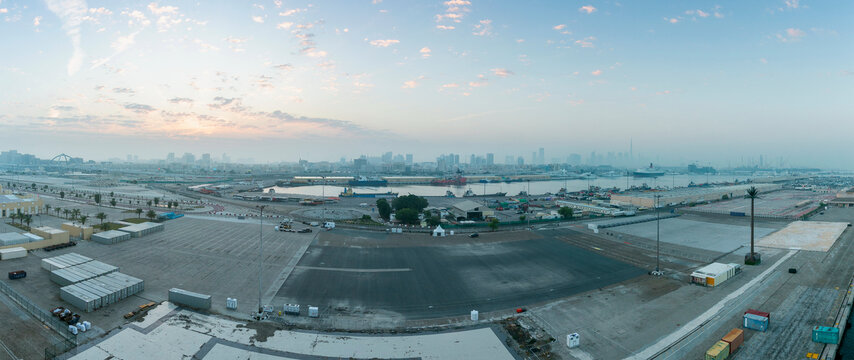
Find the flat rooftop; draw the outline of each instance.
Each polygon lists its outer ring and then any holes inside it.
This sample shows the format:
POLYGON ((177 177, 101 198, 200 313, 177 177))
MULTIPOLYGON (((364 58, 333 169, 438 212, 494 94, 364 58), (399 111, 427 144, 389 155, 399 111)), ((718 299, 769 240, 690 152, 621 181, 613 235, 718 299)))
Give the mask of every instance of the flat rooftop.
POLYGON ((804 221, 794 221, 784 228, 776 232, 766 236, 758 240, 757 245, 760 246, 778 248, 817 251, 827 252, 833 245, 836 241, 848 227, 848 223, 840 222, 804 221))

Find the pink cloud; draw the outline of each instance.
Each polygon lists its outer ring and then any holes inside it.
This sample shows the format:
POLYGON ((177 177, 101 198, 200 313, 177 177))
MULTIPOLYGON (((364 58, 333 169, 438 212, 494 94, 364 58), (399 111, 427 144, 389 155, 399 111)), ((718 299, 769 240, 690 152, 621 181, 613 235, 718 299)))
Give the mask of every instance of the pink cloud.
POLYGON ((590 14, 596 11, 597 10, 594 6, 590 5, 586 5, 579 8, 580 13, 581 12, 585 12, 588 14, 590 14))
POLYGON ((452 30, 456 28, 453 26, 441 25, 437 25, 436 27, 437 29, 446 30, 452 30))
POLYGON ((785 35, 777 34, 776 36, 779 41, 784 42, 795 42, 801 40, 807 34, 802 30, 795 28, 787 28, 785 31, 785 35))
POLYGON ((598 69, 593 71, 590 73, 594 76, 598 76, 602 74, 603 73, 602 70, 601 70, 598 69))
POLYGON ((514 74, 513 72, 503 68, 495 68, 490 70, 494 73, 494 75, 501 77, 506 77, 514 74))
POLYGON ((491 35, 492 28, 491 23, 492 21, 488 19, 484 19, 479 22, 479 24, 475 25, 473 29, 473 35, 480 36, 484 36, 491 35))
POLYGON ((418 84, 419 83, 415 80, 412 80, 404 82, 401 88, 407 89, 408 88, 415 88, 418 84))
POLYGON ((263 17, 259 16, 253 16, 252 19, 254 22, 259 23, 263 23, 264 21, 263 17))
POLYGON ((377 39, 379 40, 373 40, 369 42, 371 46, 372 45, 378 47, 388 47, 392 45, 398 44, 400 41, 395 39, 389 39, 383 40, 377 39))
POLYGON ((554 26, 553 29, 556 30, 562 30, 567 27, 566 26, 565 24, 561 24, 554 26))
POLYGON ((576 39, 575 44, 580 46, 583 48, 593 48, 594 46, 593 42, 596 38, 592 36, 590 36, 581 40, 577 40, 576 39))
POLYGON ((676 18, 671 18, 669 19, 665 18, 668 22, 674 24, 679 22, 680 21, 676 18))
POLYGON ((423 58, 427 58, 431 56, 431 50, 430 48, 425 46, 419 51, 421 54, 423 58))
POLYGON ((455 83, 450 83, 446 84, 444 84, 443 83, 442 88, 458 88, 459 86, 459 84, 455 83))

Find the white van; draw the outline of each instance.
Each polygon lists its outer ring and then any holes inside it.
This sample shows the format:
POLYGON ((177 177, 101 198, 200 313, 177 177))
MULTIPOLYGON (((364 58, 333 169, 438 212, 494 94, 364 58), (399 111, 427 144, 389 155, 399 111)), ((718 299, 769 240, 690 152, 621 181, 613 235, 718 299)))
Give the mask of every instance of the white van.
POLYGON ((322 226, 325 228, 330 229, 334 229, 335 227, 335 223, 333 222, 324 222, 326 223, 322 226))

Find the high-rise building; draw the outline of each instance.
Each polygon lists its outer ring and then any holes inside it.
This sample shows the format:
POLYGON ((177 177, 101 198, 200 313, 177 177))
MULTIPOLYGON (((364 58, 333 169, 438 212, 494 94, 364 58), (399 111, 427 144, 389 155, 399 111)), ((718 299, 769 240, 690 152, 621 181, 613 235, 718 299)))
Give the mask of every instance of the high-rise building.
POLYGON ((521 156, 520 155, 517 159, 517 165, 520 166, 524 166, 524 158, 521 156))
POLYGON ((392 161, 392 156, 393 156, 392 152, 387 152, 382 155, 382 162, 385 163, 391 163, 392 161))
POLYGON ((540 165, 544 165, 545 163, 545 161, 544 148, 539 148, 538 152, 538 156, 537 163, 540 165))
POLYGON ((490 166, 494 166, 494 154, 492 153, 487 153, 486 156, 486 165, 492 167, 490 166))
POLYGON ((175 161, 175 153, 173 152, 169 152, 167 156, 167 163, 174 163, 175 161))
POLYGON ((353 160, 354 168, 358 171, 363 171, 367 168, 368 162, 367 158, 364 156, 361 157, 353 160))
POLYGON ((195 163, 195 156, 191 153, 185 153, 182 157, 183 163, 186 165, 194 165, 195 163))
POLYGON ((202 153, 201 164, 200 164, 203 168, 207 169, 210 169, 211 167, 211 157, 210 153, 204 153, 203 155, 202 153))
POLYGON ((405 157, 405 164, 408 165, 413 165, 413 154, 406 154, 405 157))

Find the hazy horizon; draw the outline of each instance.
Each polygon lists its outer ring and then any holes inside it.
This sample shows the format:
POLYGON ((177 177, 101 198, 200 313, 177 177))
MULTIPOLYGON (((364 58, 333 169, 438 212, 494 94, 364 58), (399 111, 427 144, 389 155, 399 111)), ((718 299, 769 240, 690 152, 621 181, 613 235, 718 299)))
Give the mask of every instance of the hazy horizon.
POLYGON ((59 1, 33 2, 0 0, 0 31, 4 56, 0 61, 0 147, 49 158, 61 153, 100 161, 132 154, 142 159, 163 159, 168 152, 222 155, 264 163, 302 159, 334 161, 387 152, 415 154, 415 162, 432 161, 441 153, 476 154, 495 153, 495 163, 503 163, 506 155, 529 157, 542 146, 547 161, 578 153, 584 162, 590 153, 630 152, 665 165, 689 164, 735 166, 765 157, 767 163, 796 167, 854 169, 848 135, 854 133, 854 52, 850 17, 854 4, 790 0, 739 3, 491 2, 460 0, 420 2, 385 1, 335 2, 262 1, 241 3, 59 1))

